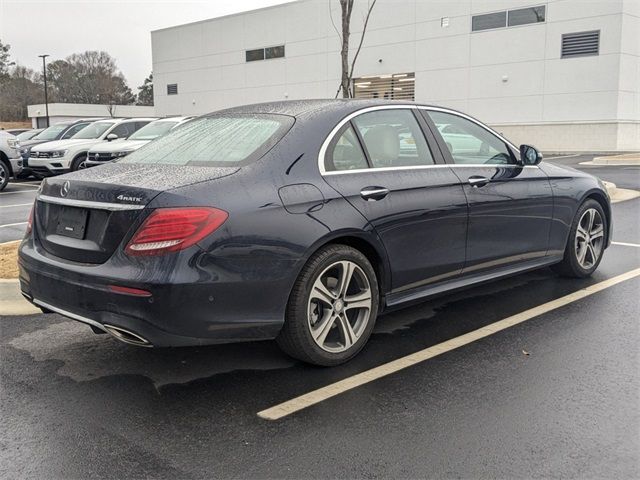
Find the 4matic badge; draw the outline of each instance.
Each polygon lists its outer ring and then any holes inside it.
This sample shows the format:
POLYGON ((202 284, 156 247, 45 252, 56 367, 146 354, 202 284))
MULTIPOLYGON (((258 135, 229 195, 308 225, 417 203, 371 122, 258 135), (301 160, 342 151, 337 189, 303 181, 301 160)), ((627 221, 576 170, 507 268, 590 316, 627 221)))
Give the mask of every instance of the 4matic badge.
POLYGON ((135 202, 139 202, 143 199, 140 197, 134 197, 121 194, 116 197, 116 198, 121 201, 135 202))

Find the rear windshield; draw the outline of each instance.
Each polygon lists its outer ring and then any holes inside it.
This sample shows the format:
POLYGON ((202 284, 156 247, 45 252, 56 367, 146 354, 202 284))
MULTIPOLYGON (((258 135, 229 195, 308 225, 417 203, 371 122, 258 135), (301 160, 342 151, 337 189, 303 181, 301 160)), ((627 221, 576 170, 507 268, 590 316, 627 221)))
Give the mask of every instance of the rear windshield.
POLYGON ((250 115, 220 115, 198 118, 177 127, 166 134, 120 160, 121 163, 163 164, 224 167, 241 166, 260 158, 282 138, 294 123, 293 118, 284 115, 254 114, 250 115))

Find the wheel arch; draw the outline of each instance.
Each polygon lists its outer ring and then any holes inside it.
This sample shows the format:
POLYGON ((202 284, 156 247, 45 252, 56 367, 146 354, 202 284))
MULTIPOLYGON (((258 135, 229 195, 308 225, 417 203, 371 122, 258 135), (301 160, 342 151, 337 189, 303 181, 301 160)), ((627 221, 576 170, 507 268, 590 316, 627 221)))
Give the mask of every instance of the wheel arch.
POLYGON ((586 201, 592 199, 599 203, 603 210, 605 214, 607 225, 607 236, 605 244, 607 247, 610 245, 612 233, 612 218, 611 205, 609 200, 606 194, 602 191, 597 189, 593 189, 585 194, 579 204, 582 205, 586 201))
POLYGON ((322 248, 328 245, 340 244, 349 246, 361 252, 370 262, 376 274, 378 280, 381 303, 383 305, 385 293, 390 291, 391 279, 391 272, 390 267, 384 246, 374 233, 348 230, 346 231, 337 231, 328 236, 324 237, 313 245, 308 251, 303 264, 306 264, 309 258, 322 248))
POLYGON ((0 150, 0 161, 7 167, 10 177, 13 177, 13 169, 8 157, 4 152, 0 150))

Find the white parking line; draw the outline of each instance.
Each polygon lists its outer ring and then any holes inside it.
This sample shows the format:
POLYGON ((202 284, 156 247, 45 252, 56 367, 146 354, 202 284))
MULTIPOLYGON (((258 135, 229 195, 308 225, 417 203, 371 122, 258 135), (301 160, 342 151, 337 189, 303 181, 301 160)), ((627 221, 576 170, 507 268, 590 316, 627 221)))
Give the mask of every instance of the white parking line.
POLYGON ((29 222, 18 222, 20 223, 15 223, 0 225, 0 228, 11 227, 16 226, 25 225, 29 222))
POLYGON ((371 369, 326 386, 257 413, 259 417, 269 420, 277 420, 342 393, 430 359, 444 353, 471 343, 576 301, 589 296, 627 280, 640 276, 640 267, 617 276, 582 289, 570 294, 527 310, 468 333, 371 369))
POLYGON ((579 154, 573 154, 571 155, 563 155, 552 157, 544 157, 544 161, 545 160, 562 159, 576 157, 581 155, 579 154))
POLYGON ((640 248, 640 244, 629 243, 625 242, 612 242, 614 241, 610 242, 614 245, 616 245, 632 247, 640 248))
POLYGON ((31 206, 34 204, 32 203, 26 203, 24 204, 3 205, 0 205, 0 208, 20 207, 27 206, 31 206))

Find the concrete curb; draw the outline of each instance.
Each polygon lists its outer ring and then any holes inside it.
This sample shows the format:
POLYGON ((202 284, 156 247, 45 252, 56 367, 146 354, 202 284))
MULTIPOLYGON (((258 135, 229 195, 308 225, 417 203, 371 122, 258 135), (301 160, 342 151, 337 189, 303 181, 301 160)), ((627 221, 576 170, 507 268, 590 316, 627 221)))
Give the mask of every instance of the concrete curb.
POLYGON ((579 163, 582 165, 589 165, 612 166, 640 166, 640 153, 630 153, 632 154, 615 155, 595 157, 591 161, 579 163))
POLYGON ((617 203, 629 200, 640 197, 640 191, 625 189, 618 188, 615 183, 604 181, 603 182, 609 194, 612 203, 617 203))
POLYGON ((0 279, 0 311, 2 315, 25 315, 38 314, 42 313, 40 309, 29 303, 21 294, 19 281, 16 279, 0 279))

